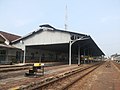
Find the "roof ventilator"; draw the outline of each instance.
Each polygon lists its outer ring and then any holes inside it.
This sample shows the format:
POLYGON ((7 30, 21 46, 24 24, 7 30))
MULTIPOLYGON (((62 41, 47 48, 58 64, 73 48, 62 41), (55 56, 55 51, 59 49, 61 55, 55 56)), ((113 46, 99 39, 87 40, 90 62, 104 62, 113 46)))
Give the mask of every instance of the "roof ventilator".
POLYGON ((44 31, 51 30, 52 31, 56 29, 48 24, 44 24, 46 25, 40 25, 41 29, 46 30, 44 31))

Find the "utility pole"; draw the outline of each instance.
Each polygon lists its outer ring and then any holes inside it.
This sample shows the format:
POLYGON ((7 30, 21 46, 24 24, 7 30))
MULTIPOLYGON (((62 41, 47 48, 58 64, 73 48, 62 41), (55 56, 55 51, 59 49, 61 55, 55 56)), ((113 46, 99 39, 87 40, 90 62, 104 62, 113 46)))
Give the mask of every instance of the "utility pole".
POLYGON ((67 5, 66 3, 65 14, 65 29, 66 31, 68 26, 67 23, 68 19, 67 12, 67 5))

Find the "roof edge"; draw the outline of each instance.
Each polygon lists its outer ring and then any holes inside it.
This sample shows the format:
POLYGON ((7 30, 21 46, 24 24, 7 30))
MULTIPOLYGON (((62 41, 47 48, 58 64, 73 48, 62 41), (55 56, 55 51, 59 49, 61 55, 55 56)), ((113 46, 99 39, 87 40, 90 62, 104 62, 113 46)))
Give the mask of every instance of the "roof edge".
MULTIPOLYGON (((45 25, 41 25, 38 27, 44 27, 53 28, 54 31, 57 31, 64 32, 72 34, 76 34, 84 36, 88 36, 88 35, 74 32, 68 31, 57 29, 52 26, 48 24, 43 24, 45 25)), ((33 35, 34 34, 40 32, 38 31, 43 31, 43 28, 39 28, 39 29, 28 34, 22 37, 12 41, 11 44, 17 42, 26 38, 33 35)))

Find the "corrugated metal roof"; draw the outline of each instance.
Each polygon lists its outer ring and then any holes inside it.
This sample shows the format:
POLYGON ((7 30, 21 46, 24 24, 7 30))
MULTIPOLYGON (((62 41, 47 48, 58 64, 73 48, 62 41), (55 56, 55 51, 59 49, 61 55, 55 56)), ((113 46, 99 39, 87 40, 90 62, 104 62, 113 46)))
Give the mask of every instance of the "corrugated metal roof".
POLYGON ((35 34, 39 32, 42 32, 43 30, 42 26, 43 27, 48 27, 48 31, 50 28, 53 28, 53 31, 63 32, 66 33, 75 34, 83 36, 87 36, 88 35, 84 34, 74 32, 68 31, 57 29, 52 26, 48 24, 44 24, 46 25, 40 25, 40 27, 42 27, 37 30, 32 32, 27 35, 17 39, 11 42, 13 43, 17 42, 26 38, 35 34))

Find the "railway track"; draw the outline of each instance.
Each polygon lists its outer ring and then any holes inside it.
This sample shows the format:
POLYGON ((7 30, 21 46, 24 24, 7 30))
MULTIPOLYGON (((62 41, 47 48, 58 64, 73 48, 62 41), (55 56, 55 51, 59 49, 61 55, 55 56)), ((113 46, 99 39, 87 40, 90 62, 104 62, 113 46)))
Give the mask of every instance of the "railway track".
POLYGON ((30 66, 16 66, 12 67, 8 67, 0 68, 0 72, 9 72, 14 71, 23 70, 30 69, 32 67, 30 66))
POLYGON ((98 63, 94 65, 86 67, 87 68, 80 68, 73 71, 67 72, 56 77, 52 77, 47 79, 44 81, 39 82, 32 85, 26 86, 27 87, 23 87, 20 89, 31 90, 46 90, 50 89, 59 90, 66 90, 76 82, 84 77, 93 71, 97 68, 102 64, 104 63, 102 62, 103 63, 98 63))
POLYGON ((119 72, 120 72, 120 64, 116 62, 111 62, 111 65, 112 63, 119 72))
MULTIPOLYGON (((26 70, 32 68, 33 64, 31 63, 32 64, 28 64, 22 65, 23 64, 19 65, 20 64, 16 65, 4 65, 0 66, 0 72, 9 72, 13 71, 26 70)), ((64 63, 45 63, 45 67, 48 67, 60 65, 64 65, 64 63)))
POLYGON ((0 69, 0 82, 2 79, 6 79, 7 80, 9 78, 14 78, 18 76, 24 76, 24 73, 28 71, 28 69, 32 68, 32 66, 15 66, 13 67, 7 67, 3 68, 5 67, 1 68, 0 69))

